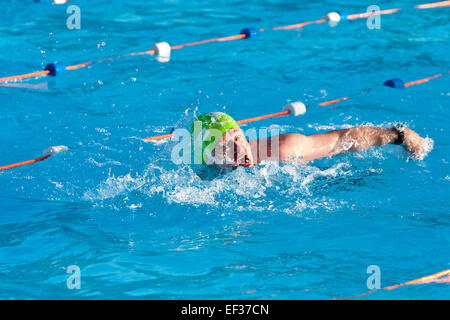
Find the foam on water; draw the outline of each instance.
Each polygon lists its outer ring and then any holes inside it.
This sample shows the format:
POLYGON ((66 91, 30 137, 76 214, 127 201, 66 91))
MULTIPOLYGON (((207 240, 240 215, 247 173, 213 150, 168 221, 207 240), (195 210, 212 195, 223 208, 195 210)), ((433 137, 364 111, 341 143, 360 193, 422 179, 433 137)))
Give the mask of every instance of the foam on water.
MULTIPOLYGON (((321 209, 332 211, 345 207, 352 208, 344 198, 333 198, 334 188, 339 188, 339 183, 345 183, 351 180, 361 180, 367 175, 380 174, 383 170, 372 166, 370 159, 386 161, 393 156, 406 162, 412 157, 405 151, 391 146, 372 149, 361 153, 354 153, 322 161, 329 162, 324 166, 317 166, 321 161, 299 164, 281 164, 273 162, 265 162, 253 168, 240 168, 225 174, 215 175, 213 179, 202 179, 190 165, 174 165, 169 158, 172 150, 176 143, 171 140, 159 140, 155 144, 161 151, 151 157, 149 166, 141 173, 116 176, 109 174, 107 178, 94 188, 85 191, 82 200, 94 202, 102 202, 122 196, 125 205, 140 209, 150 199, 161 199, 169 205, 174 203, 185 206, 201 207, 205 214, 218 211, 224 214, 235 211, 249 210, 255 212, 268 210, 274 213, 283 213, 301 216, 304 212, 313 213, 321 209), (127 196, 136 191, 141 203, 129 205, 127 196), (327 185, 327 192, 323 193, 319 190, 323 185, 327 185), (360 169, 354 165, 355 160, 361 160, 360 169), (369 163, 364 165, 364 160, 369 163)), ((347 124, 339 125, 332 124, 325 126, 311 123, 310 127, 318 131, 342 129, 352 126, 347 124)), ((188 108, 173 128, 187 127, 193 118, 188 108)), ((423 160, 433 148, 433 139, 426 137, 426 147, 418 159, 423 160)), ((299 131, 291 126, 281 126, 275 124, 268 126, 288 132, 299 131)), ((365 125, 392 127, 391 122, 381 124, 365 123, 365 125)), ((91 159, 96 166, 104 166, 91 159)))
MULTIPOLYGON (((359 179, 368 172, 379 173, 379 169, 370 168, 361 170, 355 169, 347 159, 327 167, 319 167, 308 164, 280 164, 272 162, 264 162, 260 165, 252 168, 241 168, 219 176, 211 180, 202 180, 189 165, 172 168, 150 164, 144 173, 133 177, 129 174, 117 177, 110 176, 93 189, 85 192, 82 199, 96 203, 110 200, 120 196, 125 201, 130 193, 138 192, 140 198, 144 202, 160 198, 169 205, 174 203, 184 206, 202 207, 205 214, 216 212, 226 214, 235 211, 249 210, 255 212, 268 210, 274 213, 281 213, 297 215, 301 216, 303 212, 313 213, 320 209, 331 211, 347 206, 347 200, 333 198, 333 186, 350 179, 359 179), (319 191, 324 185, 329 187, 326 193, 319 191)), ((377 152, 373 152, 372 156, 377 156, 377 152)))

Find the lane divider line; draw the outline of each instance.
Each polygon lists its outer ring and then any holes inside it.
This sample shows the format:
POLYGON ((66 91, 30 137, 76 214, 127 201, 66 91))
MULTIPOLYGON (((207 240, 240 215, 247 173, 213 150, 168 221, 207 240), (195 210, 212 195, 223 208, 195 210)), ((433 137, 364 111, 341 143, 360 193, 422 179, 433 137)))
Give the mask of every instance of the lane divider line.
MULTIPOLYGON (((427 82, 433 79, 438 78, 450 73, 450 70, 445 73, 438 74, 433 76, 405 83, 400 79, 391 79, 384 82, 383 86, 386 86, 397 89, 403 89, 410 86, 417 85, 427 82)), ((326 106, 338 103, 372 91, 376 89, 376 87, 375 87, 362 90, 358 93, 351 96, 348 96, 332 100, 322 102, 317 104, 319 106, 326 106)), ((238 124, 244 124, 250 122, 257 121, 269 118, 281 116, 290 114, 286 110, 281 112, 275 113, 256 117, 237 121, 238 124)), ((174 135, 171 133, 157 136, 149 137, 142 139, 146 142, 156 141, 158 140, 171 138, 174 135)), ((311 106, 305 105, 305 110, 311 106)))
POLYGON ((408 285, 419 284, 424 284, 443 277, 447 275, 450 275, 450 269, 448 269, 437 273, 426 276, 413 280, 398 284, 390 286, 383 288, 370 290, 370 291, 359 294, 355 296, 343 297, 334 297, 333 300, 346 300, 358 298, 365 296, 377 291, 386 290, 392 290, 402 286, 408 285))
POLYGON ((8 165, 2 166, 0 166, 0 171, 4 170, 18 167, 38 162, 45 160, 56 154, 64 152, 70 149, 69 148, 69 147, 62 145, 58 145, 60 146, 52 146, 48 148, 43 151, 43 156, 33 159, 16 163, 8 165))
MULTIPOLYGON (((262 28, 258 29, 254 28, 249 28, 243 29, 239 35, 229 36, 176 45, 171 47, 172 50, 181 49, 190 46, 195 46, 213 42, 233 41, 236 40, 247 39, 258 36, 259 33, 270 29, 273 30, 283 30, 298 29, 308 25, 317 24, 328 22, 331 27, 335 26, 342 20, 352 20, 366 18, 376 15, 384 15, 397 13, 403 9, 400 8, 381 10, 377 12, 370 12, 346 15, 341 14, 337 12, 331 12, 327 14, 322 18, 317 20, 313 20, 285 26, 278 26, 270 28, 262 28)), ((107 58, 93 62, 91 61, 68 66, 66 67, 60 64, 60 69, 55 72, 47 70, 49 66, 51 67, 56 65, 56 63, 50 64, 47 65, 46 70, 23 74, 4 77, 0 78, 0 82, 14 81, 50 75, 55 76, 63 71, 62 68, 66 70, 74 70, 86 67, 95 63, 101 63, 126 57, 142 55, 154 55, 158 53, 155 50, 151 49, 146 51, 129 53, 114 57, 107 58)), ((415 9, 425 9, 443 7, 450 7, 450 1, 440 1, 442 2, 426 3, 412 7, 415 9)), ((166 59, 157 59, 161 62, 168 62, 169 60, 167 56, 166 59)))

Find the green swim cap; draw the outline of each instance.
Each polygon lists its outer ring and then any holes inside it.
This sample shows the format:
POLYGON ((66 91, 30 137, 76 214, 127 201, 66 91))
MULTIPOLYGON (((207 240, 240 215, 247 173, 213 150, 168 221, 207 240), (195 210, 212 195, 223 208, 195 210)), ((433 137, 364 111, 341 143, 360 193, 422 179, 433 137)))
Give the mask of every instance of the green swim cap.
POLYGON ((193 140, 193 147, 195 163, 200 164, 206 164, 210 161, 211 153, 212 151, 219 141, 219 138, 229 130, 238 126, 237 122, 230 116, 222 112, 208 112, 210 113, 201 114, 192 124, 190 130, 193 140))

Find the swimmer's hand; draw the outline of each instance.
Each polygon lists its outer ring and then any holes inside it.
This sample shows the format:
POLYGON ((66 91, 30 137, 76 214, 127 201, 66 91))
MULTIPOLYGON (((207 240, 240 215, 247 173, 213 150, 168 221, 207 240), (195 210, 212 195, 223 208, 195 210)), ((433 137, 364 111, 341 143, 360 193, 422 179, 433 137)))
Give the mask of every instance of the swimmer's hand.
POLYGON ((417 133, 410 129, 406 127, 404 127, 403 129, 402 127, 404 137, 403 142, 404 145, 407 150, 413 155, 412 158, 414 160, 420 159, 420 160, 424 158, 428 152, 429 151, 427 145, 426 140, 418 135, 417 133))

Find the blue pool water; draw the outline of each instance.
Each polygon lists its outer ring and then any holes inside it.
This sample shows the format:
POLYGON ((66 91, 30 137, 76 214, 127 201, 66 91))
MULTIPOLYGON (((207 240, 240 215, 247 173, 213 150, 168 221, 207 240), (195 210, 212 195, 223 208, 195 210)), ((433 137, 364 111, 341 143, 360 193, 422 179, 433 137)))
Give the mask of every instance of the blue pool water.
MULTIPOLYGON (((325 24, 308 26, 302 30, 268 31, 253 39, 207 44, 174 51, 170 63, 158 63, 153 56, 127 57, 68 72, 62 77, 33 79, 16 83, 34 87, 0 87, 0 166, 37 157, 50 145, 68 145, 71 150, 38 163, 0 172, 0 298, 5 299, 329 299, 366 292, 367 266, 376 265, 380 267, 382 288, 450 268, 450 226, 449 207, 450 175, 450 89, 448 75, 402 91, 380 86, 386 79, 398 77, 410 82, 449 70, 450 8, 424 10, 408 10, 381 17, 381 30, 368 30, 365 19, 340 24, 336 29, 325 24), (434 148, 423 161, 407 161, 408 154, 399 146, 380 147, 360 154, 348 154, 303 165, 265 164, 255 168, 237 170, 208 182, 199 179, 188 166, 177 166, 170 161, 170 143, 144 143, 143 138, 169 132, 175 124, 184 125, 197 107, 200 112, 226 111, 238 120, 279 111, 287 101, 300 100, 312 106, 304 117, 284 117, 247 124, 245 128, 277 128, 282 132, 315 133, 362 124, 388 126, 397 121, 434 140, 434 148), (66 285, 68 266, 78 265, 81 272, 81 290, 69 290, 66 285), (376 85, 377 90, 331 106, 316 106, 320 102, 345 96, 376 85)), ((293 0, 247 1, 105 1, 71 1, 81 8, 81 30, 66 29, 67 6, 11 0, 0 2, 0 77, 40 70, 49 62, 58 61, 70 65, 148 49, 154 42, 167 41, 172 45, 237 34, 246 26, 266 28, 320 18, 329 11, 340 10, 347 14, 365 12, 368 5, 355 0, 309 2, 293 0)), ((448 283, 431 283, 372 293, 366 299, 450 299, 448 283)), ((383 1, 381 9, 413 7, 412 1, 383 1)))

